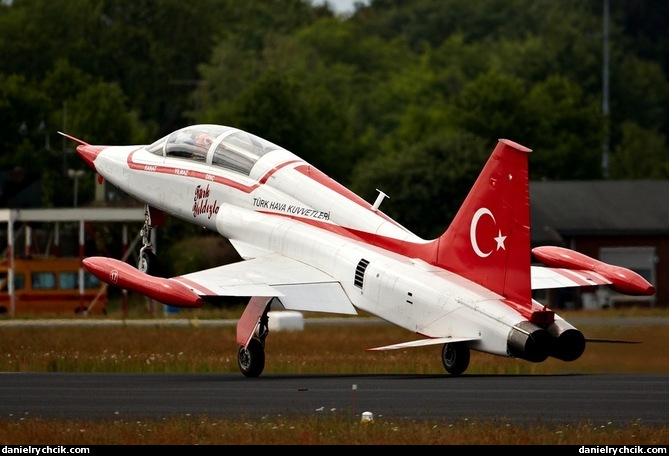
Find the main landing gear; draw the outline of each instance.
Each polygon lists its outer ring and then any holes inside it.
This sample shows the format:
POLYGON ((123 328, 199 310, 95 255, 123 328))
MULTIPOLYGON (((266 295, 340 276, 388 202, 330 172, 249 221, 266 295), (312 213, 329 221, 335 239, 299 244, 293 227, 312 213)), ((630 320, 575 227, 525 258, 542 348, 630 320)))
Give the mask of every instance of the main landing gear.
MULTIPOLYGON (((270 302, 267 302, 263 311, 261 307, 262 314, 253 330, 253 335, 246 347, 240 343, 238 350, 238 366, 243 375, 253 378, 260 376, 264 369, 265 365, 265 340, 269 332, 268 320, 269 321, 268 313, 270 309, 270 302)), ((254 303, 253 297, 247 306, 248 317, 252 317, 253 308, 258 309, 258 303, 254 303)), ((247 315, 243 315, 239 324, 243 325, 243 321, 247 315)), ((240 326, 238 326, 238 337, 240 333, 240 326)))
POLYGON ((453 375, 460 375, 467 369, 470 359, 470 349, 463 343, 447 343, 443 345, 442 354, 442 360, 445 370, 453 375))

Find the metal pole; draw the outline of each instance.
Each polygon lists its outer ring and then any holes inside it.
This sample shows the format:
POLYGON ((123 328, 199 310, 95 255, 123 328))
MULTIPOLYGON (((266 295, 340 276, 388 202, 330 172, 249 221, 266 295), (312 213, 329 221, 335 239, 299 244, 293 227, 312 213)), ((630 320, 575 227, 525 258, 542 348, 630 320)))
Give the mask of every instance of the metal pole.
POLYGON ((79 293, 79 309, 84 316, 88 313, 84 309, 87 307, 84 304, 84 275, 83 262, 85 250, 85 222, 82 218, 79 222, 79 267, 78 271, 79 293))
POLYGON ((602 109, 603 124, 604 130, 604 139, 602 149, 602 171, 604 179, 609 177, 609 143, 610 139, 609 94, 609 0, 603 0, 604 4, 603 17, 603 78, 602 82, 603 86, 602 109))
POLYGON ((14 212, 12 209, 9 214, 7 235, 8 237, 7 253, 8 269, 8 275, 7 279, 8 291, 10 302, 10 316, 15 316, 15 290, 14 283, 15 279, 14 262, 14 232, 13 228, 14 218, 14 212))

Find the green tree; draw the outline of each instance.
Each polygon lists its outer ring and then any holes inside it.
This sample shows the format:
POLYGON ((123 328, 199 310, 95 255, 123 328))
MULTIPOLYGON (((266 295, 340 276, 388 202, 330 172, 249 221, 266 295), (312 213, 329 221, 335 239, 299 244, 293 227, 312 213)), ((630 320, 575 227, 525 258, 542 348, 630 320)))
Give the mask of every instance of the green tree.
POLYGON ((48 98, 21 74, 9 75, 0 73, 0 133, 0 169, 10 169, 16 166, 31 167, 40 163, 39 158, 40 152, 45 146, 46 134, 42 126, 48 114, 48 98))
POLYGON ((342 179, 352 166, 349 160, 341 160, 346 151, 337 155, 337 138, 343 129, 339 124, 345 122, 333 96, 326 91, 304 85, 270 70, 235 100, 231 116, 235 120, 234 124, 243 129, 259 135, 295 153, 320 168, 336 179, 342 179))
POLYGON ((555 75, 534 85, 526 96, 520 102, 524 108, 523 126, 518 141, 535 150, 530 159, 530 178, 535 179, 571 180, 598 179, 602 177, 601 168, 602 121, 597 98, 584 94, 580 86, 567 78, 555 75))
POLYGON ((658 63, 641 60, 637 57, 632 55, 625 55, 611 65, 611 117, 614 128, 612 138, 615 144, 621 140, 623 133, 622 128, 630 121, 659 132, 666 136, 669 132, 669 82, 658 63))
POLYGON ((616 179, 669 179, 669 151, 666 138, 653 129, 644 128, 632 122, 625 122, 622 127, 622 139, 612 153, 610 167, 611 178, 616 179))
POLYGON ((394 150, 365 160, 356 167, 352 181, 351 188, 372 203, 376 197, 375 189, 379 189, 388 195, 389 199, 382 204, 381 210, 420 236, 431 238, 438 236, 444 231, 454 216, 483 166, 494 145, 490 142, 464 131, 454 132, 438 132, 402 150, 394 150))
POLYGON ((483 138, 522 138, 525 130, 525 121, 528 117, 522 100, 527 91, 527 82, 511 75, 490 71, 465 84, 460 95, 455 102, 454 108, 457 112, 452 116, 460 128, 473 132, 483 138))
MULTIPOLYGON (((602 5, 600 0, 539 0, 529 3, 519 0, 374 0, 347 19, 334 16, 328 7, 314 7, 307 0, 202 0, 194 3, 177 0, 18 0, 0 5, 0 128, 1 160, 9 168, 22 163, 41 169, 60 170, 63 155, 56 129, 111 142, 148 142, 189 122, 218 122, 247 128, 305 157, 345 184, 352 170, 384 155, 407 155, 407 161, 436 136, 469 135, 491 142, 504 135, 537 151, 531 157, 532 178, 568 179, 601 177, 598 163, 605 134, 600 111, 602 92, 602 5)), ((667 137, 669 96, 660 22, 653 14, 666 8, 634 2, 612 5, 610 38, 611 56, 611 114, 605 127, 614 155, 637 137, 624 125, 635 124, 650 132, 659 151, 667 137)))

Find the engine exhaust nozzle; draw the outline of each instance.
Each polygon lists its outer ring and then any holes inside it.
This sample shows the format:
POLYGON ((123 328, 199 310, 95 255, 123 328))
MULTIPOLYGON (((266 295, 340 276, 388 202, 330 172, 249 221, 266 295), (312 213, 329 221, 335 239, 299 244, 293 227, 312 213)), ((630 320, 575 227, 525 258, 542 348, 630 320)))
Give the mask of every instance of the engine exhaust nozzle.
POLYGON ((528 321, 524 321, 514 326, 509 333, 507 339, 507 351, 512 356, 534 362, 541 362, 548 358, 552 343, 552 339, 550 335, 547 331, 528 321))

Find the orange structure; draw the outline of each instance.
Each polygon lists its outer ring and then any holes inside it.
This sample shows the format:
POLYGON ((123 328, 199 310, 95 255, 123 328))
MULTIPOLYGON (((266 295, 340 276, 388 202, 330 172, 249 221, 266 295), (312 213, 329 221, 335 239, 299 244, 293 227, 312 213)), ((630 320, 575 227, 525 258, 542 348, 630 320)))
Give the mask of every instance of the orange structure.
MULTIPOLYGON (((12 316, 22 314, 105 314, 107 307, 107 286, 83 268, 85 223, 90 222, 108 222, 113 223, 143 222, 145 218, 144 208, 136 208, 70 208, 48 209, 0 209, 0 223, 6 223, 7 231, 7 247, 4 260, 0 265, 0 314, 12 316), (54 223, 55 232, 53 254, 34 255, 32 250, 31 224, 42 223, 54 223), (76 256, 64 257, 59 254, 59 231, 60 223, 79 223, 78 250, 76 256), (20 226, 25 233, 25 244, 23 254, 16 256, 15 241, 15 226, 20 226)), ((127 226, 123 226, 123 249, 127 250, 127 226)))
MULTIPOLYGON (((46 258, 15 259, 13 275, 14 289, 14 314, 60 314, 64 313, 81 314, 106 314, 107 306, 107 292, 105 284, 101 282, 87 271, 80 269, 81 263, 78 258, 67 258, 45 257, 46 258)), ((11 298, 8 285, 9 271, 7 265, 0 265, 0 314, 8 314, 11 310, 11 298)))

